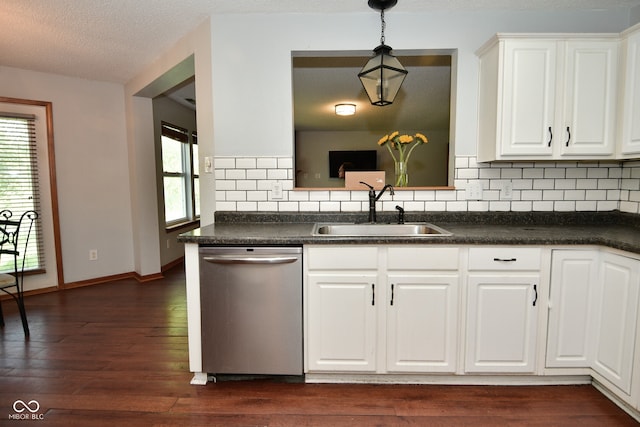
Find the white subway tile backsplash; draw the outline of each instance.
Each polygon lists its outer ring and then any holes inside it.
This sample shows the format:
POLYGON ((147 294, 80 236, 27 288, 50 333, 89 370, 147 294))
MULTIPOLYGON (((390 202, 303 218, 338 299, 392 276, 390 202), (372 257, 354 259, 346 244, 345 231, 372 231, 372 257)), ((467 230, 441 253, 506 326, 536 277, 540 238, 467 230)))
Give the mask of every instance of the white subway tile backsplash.
POLYGON ((246 179, 246 170, 242 169, 227 169, 225 173, 225 179, 230 180, 242 180, 246 179))
POLYGON ((564 199, 567 200, 586 200, 586 194, 585 190, 566 190, 564 193, 564 199))
POLYGON ((268 201, 266 202, 258 202, 258 211, 267 211, 271 212, 279 210, 278 209, 278 203, 274 201, 268 201))
POLYGON ((564 168, 560 167, 546 167, 548 168, 544 168, 544 178, 547 179, 561 179, 565 178, 566 174, 566 172, 564 168))
MULTIPOLYGON (((597 163, 555 162, 478 163, 474 156, 460 156, 455 159, 454 190, 397 190, 393 198, 386 192, 378 203, 379 210, 393 211, 398 204, 408 211, 567 211, 573 210, 587 211, 619 209, 626 212, 638 213, 640 208, 640 161, 620 163, 610 161, 597 163), (483 188, 482 200, 466 200, 466 189, 470 183, 479 182, 483 188), (512 199, 501 198, 504 182, 510 182, 513 188, 512 199)), ((273 156, 269 157, 219 157, 215 159, 216 197, 216 210, 300 211, 324 211, 366 212, 368 208, 368 192, 364 190, 344 191, 322 190, 294 190, 293 158, 273 156), (283 199, 273 200, 271 192, 275 182, 279 182, 283 189, 283 199)))
POLYGON ((277 158, 265 157, 260 157, 256 159, 256 167, 259 168, 270 169, 274 169, 278 167, 277 160, 277 158))
POLYGON ((619 188, 621 182, 617 179, 599 179, 598 182, 598 188, 601 189, 615 189, 619 188))
POLYGON ((563 212, 571 211, 575 211, 576 206, 574 201, 556 201, 554 204, 554 210, 557 211, 565 211, 563 212))
POLYGON ((236 181, 234 180, 228 180, 224 179, 222 180, 216 180, 216 185, 215 183, 216 190, 221 191, 237 190, 236 189, 236 181))
POLYGON ((597 179, 608 178, 608 168, 602 167, 589 167, 587 170, 587 178, 593 179, 597 179))
POLYGON ((362 204, 361 202, 353 201, 343 201, 345 202, 341 202, 341 208, 340 210, 344 212, 353 212, 362 211, 362 204))
POLYGON ((214 159, 214 165, 215 169, 234 169, 236 164, 236 159, 234 158, 223 157, 219 157, 214 159))
POLYGON ((274 180, 284 180, 288 179, 288 174, 287 170, 279 169, 268 169, 267 172, 267 179, 274 180))
POLYGON ((246 171, 246 179, 262 180, 267 179, 267 174, 266 169, 251 169, 246 171))
POLYGON ((252 202, 246 201, 248 202, 238 202, 237 205, 237 210, 240 211, 256 211, 257 209, 257 202, 252 202))
POLYGON ((278 210, 281 211, 295 212, 299 211, 299 203, 297 202, 278 202, 278 210))
POLYGON ((257 188, 257 181, 253 180, 239 180, 237 181, 236 182, 236 189, 238 190, 251 191, 255 191, 257 188))
POLYGON ((236 162, 236 168, 243 169, 255 169, 256 167, 256 158, 237 158, 235 164, 236 162))
POLYGON ((537 212, 543 211, 547 212, 549 211, 553 211, 554 203, 555 202, 549 201, 534 201, 532 205, 532 210, 535 211, 539 211, 537 212))
POLYGON ((511 203, 511 210, 514 211, 524 212, 528 212, 532 210, 532 202, 530 201, 515 201, 511 203))
POLYGON ((566 178, 587 178, 587 170, 583 168, 579 168, 575 167, 577 168, 567 168, 566 171, 566 178))
POLYGON ((614 210, 619 208, 619 201, 598 201, 597 204, 597 210, 600 211, 609 211, 614 210))
POLYGON ((226 200, 229 201, 246 201, 247 193, 244 191, 227 191, 226 194, 226 200))
POLYGON ((576 201, 576 211, 593 211, 597 210, 597 202, 595 201, 576 201))
POLYGON ((293 159, 289 157, 281 157, 277 159, 277 167, 280 169, 293 169, 293 159))
POLYGON ((576 180, 574 179, 556 179, 555 182, 555 189, 562 189, 567 190, 576 189, 576 180))
POLYGON ((267 201, 268 199, 268 192, 266 191, 247 191, 247 195, 246 197, 247 201, 267 201))
POLYGON ((319 210, 322 212, 338 212, 341 210, 340 207, 340 202, 335 202, 321 201, 323 202, 319 202, 320 208, 319 210))
POLYGON ((299 209, 300 211, 304 211, 319 212, 320 202, 314 201, 316 202, 308 201, 303 201, 299 203, 299 209))

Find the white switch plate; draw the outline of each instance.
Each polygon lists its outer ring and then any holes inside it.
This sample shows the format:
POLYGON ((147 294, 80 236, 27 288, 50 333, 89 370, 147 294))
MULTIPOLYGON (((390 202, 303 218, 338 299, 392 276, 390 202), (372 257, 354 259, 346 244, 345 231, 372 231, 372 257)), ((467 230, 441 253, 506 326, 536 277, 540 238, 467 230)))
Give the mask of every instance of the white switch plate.
POLYGON ((513 183, 510 181, 506 181, 502 183, 502 187, 500 195, 501 200, 511 200, 513 197, 513 183))
POLYGON ((475 182, 469 182, 466 189, 466 196, 467 200, 481 200, 483 196, 483 188, 481 182, 477 181, 475 182))
POLYGON ((272 199, 282 199, 283 197, 283 192, 282 183, 278 181, 277 181, 272 184, 272 199))
POLYGON ((208 156, 204 158, 204 169, 205 173, 212 173, 213 171, 213 158, 209 156, 208 156))

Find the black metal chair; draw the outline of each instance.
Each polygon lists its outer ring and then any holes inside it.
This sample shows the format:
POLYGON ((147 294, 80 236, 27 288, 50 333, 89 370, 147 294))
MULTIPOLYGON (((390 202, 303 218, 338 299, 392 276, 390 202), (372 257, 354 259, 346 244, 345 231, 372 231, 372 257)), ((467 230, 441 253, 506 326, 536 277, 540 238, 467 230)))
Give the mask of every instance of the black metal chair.
MULTIPOLYGON (((0 273, 0 290, 12 297, 17 303, 23 326, 25 336, 29 337, 29 330, 24 302, 23 291, 23 283, 26 252, 34 222, 38 218, 38 214, 34 210, 27 211, 18 218, 14 219, 11 210, 2 210, 0 213, 0 261, 4 261, 8 257, 12 259, 7 268, 3 269, 4 273, 0 273)), ((1 303, 0 306, 0 327, 4 327, 4 321, 1 303)))

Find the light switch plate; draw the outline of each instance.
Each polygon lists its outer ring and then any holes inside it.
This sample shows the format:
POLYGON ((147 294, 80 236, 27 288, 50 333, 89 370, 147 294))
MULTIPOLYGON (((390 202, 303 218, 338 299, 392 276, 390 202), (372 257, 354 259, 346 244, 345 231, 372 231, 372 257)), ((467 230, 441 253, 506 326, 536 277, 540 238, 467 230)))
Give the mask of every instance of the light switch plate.
POLYGON ((474 182, 469 182, 466 189, 466 196, 467 200, 481 200, 483 196, 483 190, 482 183, 478 181, 474 182))

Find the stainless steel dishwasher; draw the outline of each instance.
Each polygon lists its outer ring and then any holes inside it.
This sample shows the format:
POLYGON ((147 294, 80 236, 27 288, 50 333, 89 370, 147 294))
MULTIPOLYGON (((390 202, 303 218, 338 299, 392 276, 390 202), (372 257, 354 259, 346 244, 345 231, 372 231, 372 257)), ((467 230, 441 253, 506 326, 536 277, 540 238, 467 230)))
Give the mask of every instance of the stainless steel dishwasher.
POLYGON ((200 277, 202 336, 202 351, 203 371, 212 374, 240 374, 303 375, 302 310, 302 247, 210 247, 202 246, 200 250, 200 277))

